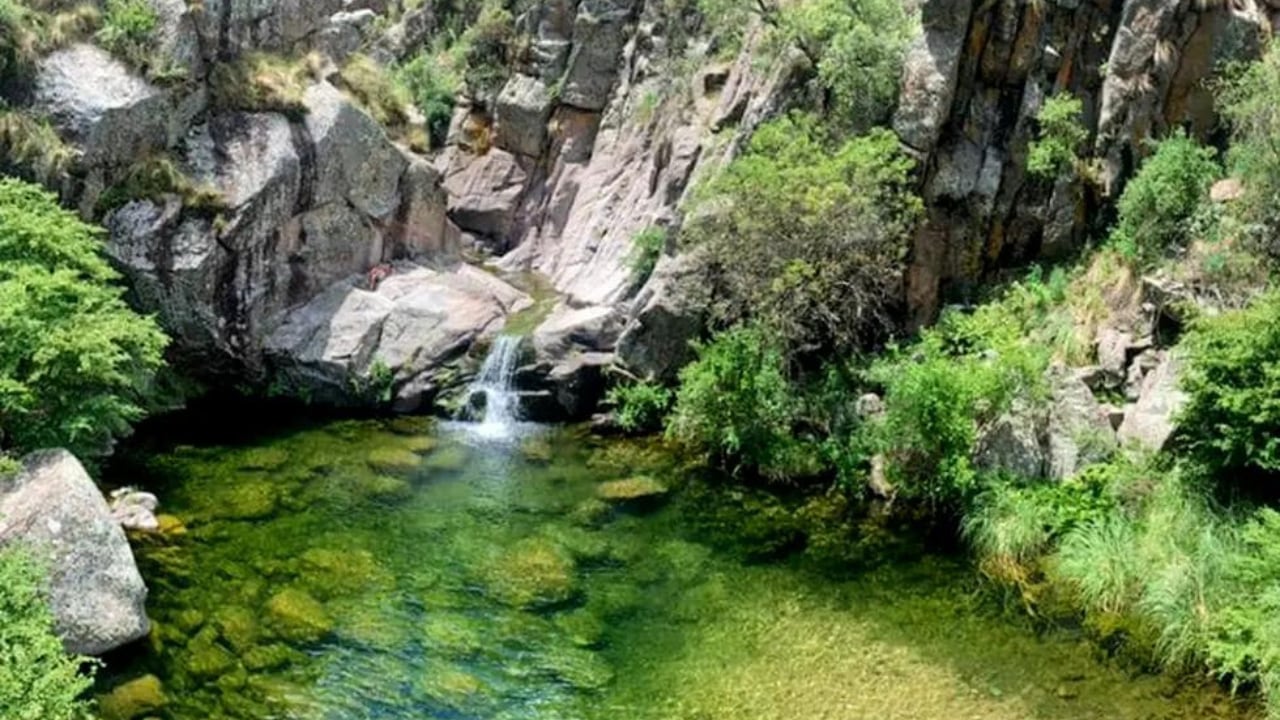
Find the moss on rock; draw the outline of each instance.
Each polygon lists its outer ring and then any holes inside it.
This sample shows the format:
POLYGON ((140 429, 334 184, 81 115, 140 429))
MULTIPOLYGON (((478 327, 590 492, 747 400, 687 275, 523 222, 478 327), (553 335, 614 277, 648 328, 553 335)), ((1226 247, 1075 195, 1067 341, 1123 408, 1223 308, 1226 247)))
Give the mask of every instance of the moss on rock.
POLYGON ((272 629, 284 639, 295 642, 308 643, 318 641, 333 631, 333 622, 323 605, 306 591, 298 588, 288 588, 274 595, 267 603, 267 615, 272 629))
POLYGON ((546 538, 535 537, 522 540, 490 564, 485 570, 483 580, 491 595, 503 603, 520 608, 543 608, 565 603, 574 598, 578 591, 575 563, 571 555, 562 548, 546 538))
POLYGON ((663 483, 649 476, 637 476, 630 478, 601 483, 597 488, 596 496, 600 499, 609 503, 631 507, 652 507, 659 503, 668 494, 668 488, 663 483))
POLYGON ((98 712, 102 720, 132 720, 156 713, 169 704, 162 683, 155 675, 149 674, 117 686, 108 693, 98 698, 98 712))
POLYGON ((422 458, 416 453, 409 449, 399 446, 378 447, 370 451, 366 457, 367 464, 375 471, 389 473, 406 472, 416 469, 422 462, 422 458))

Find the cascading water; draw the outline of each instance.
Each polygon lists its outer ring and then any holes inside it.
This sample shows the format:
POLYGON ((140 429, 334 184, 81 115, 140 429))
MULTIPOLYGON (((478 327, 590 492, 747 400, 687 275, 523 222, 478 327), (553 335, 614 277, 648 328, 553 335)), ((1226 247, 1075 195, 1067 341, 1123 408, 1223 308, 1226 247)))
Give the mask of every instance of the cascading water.
POLYGON ((515 335, 500 335, 496 339, 471 388, 472 394, 483 394, 485 401, 482 420, 476 427, 478 434, 487 437, 510 437, 519 424, 519 398, 514 386, 514 376, 519 359, 520 337, 515 335))

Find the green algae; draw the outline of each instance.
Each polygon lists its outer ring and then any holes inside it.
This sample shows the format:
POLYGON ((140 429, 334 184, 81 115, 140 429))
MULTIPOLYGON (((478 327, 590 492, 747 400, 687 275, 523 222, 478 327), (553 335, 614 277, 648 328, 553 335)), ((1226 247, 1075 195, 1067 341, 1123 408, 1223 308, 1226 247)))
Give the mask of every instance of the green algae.
POLYGON ((915 560, 835 580, 803 562, 760 562, 766 558, 836 552, 854 529, 822 522, 839 511, 826 499, 786 500, 734 486, 700 482, 657 442, 602 443, 571 429, 510 446, 472 445, 456 429, 420 419, 334 423, 278 436, 250 447, 185 447, 148 458, 146 483, 189 531, 171 542, 140 544, 138 557, 152 591, 148 609, 155 626, 148 651, 101 674, 102 698, 128 696, 129 682, 150 676, 163 688, 164 706, 146 713, 169 720, 304 718, 559 720, 794 720, 798 718, 917 718, 921 720, 1240 719, 1258 717, 1250 707, 1196 681, 1136 675, 1098 660, 1098 653, 1072 632, 1034 632, 980 600, 969 568, 948 560, 915 560), (600 485, 621 478, 659 478, 668 501, 638 515, 598 498, 600 485), (379 453, 397 461, 370 466, 379 453))

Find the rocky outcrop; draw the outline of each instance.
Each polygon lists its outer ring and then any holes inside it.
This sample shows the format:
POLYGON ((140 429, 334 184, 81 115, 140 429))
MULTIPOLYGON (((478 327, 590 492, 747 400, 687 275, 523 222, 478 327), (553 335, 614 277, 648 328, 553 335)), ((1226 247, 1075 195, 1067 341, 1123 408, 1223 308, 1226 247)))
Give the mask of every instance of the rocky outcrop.
POLYGON ((1125 417, 1119 429, 1119 436, 1122 441, 1135 444, 1152 452, 1162 450, 1175 430, 1177 416, 1187 401, 1187 395, 1178 387, 1182 362, 1174 351, 1160 352, 1156 365, 1142 379, 1137 401, 1125 407, 1125 417))
POLYGON ((1015 478, 1063 481, 1073 477, 1088 466, 1106 461, 1114 454, 1118 446, 1115 429, 1111 423, 1107 408, 1099 402, 1083 379, 1084 372, 1058 366, 1051 369, 1047 378, 1049 397, 1048 402, 1034 403, 1026 399, 1016 401, 1012 409, 982 430, 976 444, 975 465, 987 472, 1007 474, 1015 478))
POLYGON ((292 311, 267 340, 267 350, 283 381, 322 402, 343 403, 372 399, 361 395, 386 395, 400 410, 415 410, 429 403, 441 390, 457 386, 463 378, 444 371, 450 362, 458 360, 475 342, 491 338, 500 328, 508 315, 530 305, 529 297, 492 275, 464 264, 446 272, 406 264, 397 266, 395 273, 381 281, 375 289, 363 288, 348 281, 337 282, 308 303, 292 311))
POLYGON ((894 126, 905 145, 922 160, 922 188, 928 215, 916 234, 908 277, 908 296, 917 324, 931 320, 944 296, 964 293, 967 287, 1001 265, 1061 254, 1078 245, 1093 216, 1093 194, 1114 197, 1147 148, 1145 141, 1180 126, 1205 135, 1217 124, 1210 81, 1228 60, 1247 60, 1257 55, 1271 33, 1270 9, 1250 0, 1231 3, 1141 0, 1082 3, 1071 1, 974 3, 969 0, 929 0, 923 4, 924 32, 909 52, 894 126), (1100 163, 1096 188, 1071 179, 1054 183, 1026 176, 1026 149, 1036 130, 1035 117, 1048 96, 1070 92, 1084 101, 1084 121, 1100 163))
POLYGON ((47 561, 51 572, 49 590, 56 629, 70 653, 99 655, 145 636, 150 628, 145 612, 146 588, 140 576, 126 538, 117 519, 113 517, 105 499, 75 457, 64 450, 40 452, 24 458, 22 471, 11 479, 0 481, 0 545, 17 544, 47 561))

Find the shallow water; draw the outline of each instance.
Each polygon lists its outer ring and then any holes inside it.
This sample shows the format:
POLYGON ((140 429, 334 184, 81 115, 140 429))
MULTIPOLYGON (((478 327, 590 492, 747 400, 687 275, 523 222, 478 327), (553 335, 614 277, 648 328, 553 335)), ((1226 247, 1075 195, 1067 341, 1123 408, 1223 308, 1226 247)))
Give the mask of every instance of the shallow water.
POLYGON ((497 442, 475 437, 464 427, 403 418, 395 421, 346 421, 285 433, 243 446, 179 447, 128 467, 129 480, 156 489, 183 527, 139 545, 155 628, 147 649, 115 662, 103 677, 104 709, 125 718, 138 707, 134 693, 111 688, 150 672, 161 680, 167 705, 148 714, 173 720, 220 718, 595 720, 705 720, 899 718, 924 720, 1246 718, 1249 709, 1211 690, 1160 677, 1130 675, 1097 659, 1089 644, 1069 635, 1038 636, 978 598, 969 569, 942 558, 909 562, 838 580, 814 574, 802 563, 753 563, 718 543, 736 526, 743 493, 692 478, 656 447, 603 442, 566 430, 536 430, 519 441, 497 442), (674 490, 664 499, 610 504, 598 498, 601 483, 640 475, 659 478, 674 490))

